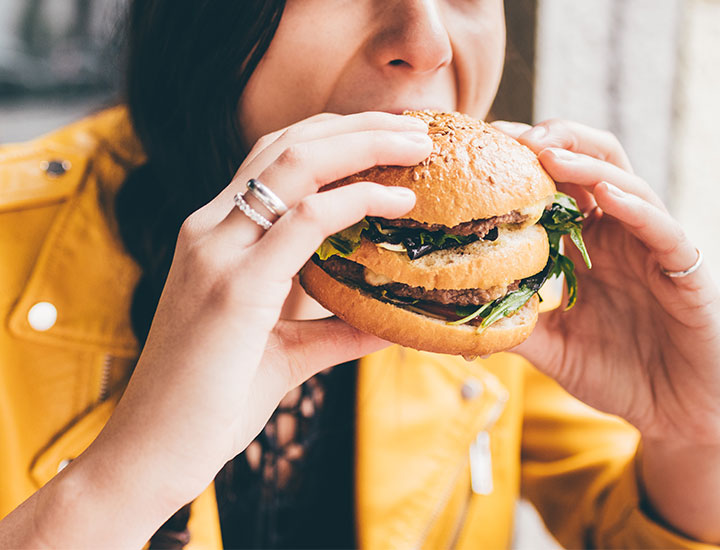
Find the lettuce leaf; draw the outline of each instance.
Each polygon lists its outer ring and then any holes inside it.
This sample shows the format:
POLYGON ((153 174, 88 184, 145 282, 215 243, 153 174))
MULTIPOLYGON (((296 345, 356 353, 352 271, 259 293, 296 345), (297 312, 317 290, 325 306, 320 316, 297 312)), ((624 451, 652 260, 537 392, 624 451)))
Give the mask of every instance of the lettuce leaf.
POLYGON ((324 240, 316 252, 316 253, 323 262, 333 255, 339 255, 343 257, 349 257, 360 245, 362 231, 369 229, 369 223, 364 217, 361 221, 346 229, 330 236, 324 240))

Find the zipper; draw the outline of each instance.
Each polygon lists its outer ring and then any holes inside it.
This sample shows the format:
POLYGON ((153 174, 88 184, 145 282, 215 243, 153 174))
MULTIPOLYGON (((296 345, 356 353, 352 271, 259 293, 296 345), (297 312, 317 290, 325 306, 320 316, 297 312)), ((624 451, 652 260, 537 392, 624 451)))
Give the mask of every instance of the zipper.
POLYGON ((435 508, 417 544, 413 545, 413 548, 419 550, 423 547, 429 535, 432 528, 435 524, 443 510, 444 510, 450 499, 454 490, 458 480, 469 461, 469 454, 466 453, 464 458, 461 463, 457 466, 456 471, 452 478, 451 482, 446 490, 443 494, 441 499, 435 508))
POLYGON ((101 368, 100 389, 99 388, 98 402, 101 403, 107 399, 109 391, 109 386, 111 369, 114 357, 110 354, 106 354, 103 360, 103 364, 101 368))
MULTIPOLYGON (((420 550, 426 542, 432 528, 447 505, 453 493, 458 480, 467 465, 470 461, 470 448, 465 454, 464 458, 458 466, 456 472, 453 476, 452 480, 432 514, 417 544, 412 547, 415 549, 420 550)), ((489 432, 498 420, 504 409, 510 394, 506 391, 498 395, 496 402, 491 408, 489 412, 487 421, 482 428, 479 433, 485 432, 489 432)), ((454 548, 457 543, 468 513, 471 499, 474 494, 472 490, 469 490, 461 512, 458 517, 456 524, 453 530, 453 534, 449 548, 454 548)))

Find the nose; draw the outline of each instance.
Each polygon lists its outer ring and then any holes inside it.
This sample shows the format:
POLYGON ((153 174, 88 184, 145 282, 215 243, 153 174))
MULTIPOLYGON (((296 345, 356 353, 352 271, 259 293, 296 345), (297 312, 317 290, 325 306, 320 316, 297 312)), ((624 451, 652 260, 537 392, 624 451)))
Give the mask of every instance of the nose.
POLYGON ((447 30, 442 20, 435 0, 402 0, 395 2, 387 2, 385 11, 381 16, 382 25, 374 37, 371 49, 371 54, 374 62, 381 67, 391 70, 410 70, 416 73, 426 73, 434 71, 449 64, 452 59, 452 47, 447 30))

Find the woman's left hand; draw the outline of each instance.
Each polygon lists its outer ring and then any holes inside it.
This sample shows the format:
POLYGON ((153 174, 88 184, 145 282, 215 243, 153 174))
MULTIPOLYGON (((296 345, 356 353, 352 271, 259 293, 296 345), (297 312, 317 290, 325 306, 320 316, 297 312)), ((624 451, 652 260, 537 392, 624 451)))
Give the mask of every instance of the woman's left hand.
POLYGON ((720 295, 706 264, 683 278, 670 278, 661 271, 685 271, 698 260, 698 251, 649 185, 633 173, 626 154, 613 134, 570 122, 551 119, 532 128, 525 124, 497 122, 495 126, 531 148, 560 189, 576 198, 581 209, 587 213, 583 234, 594 267, 589 271, 572 244, 565 249, 575 264, 578 282, 578 302, 569 312, 559 308, 541 316, 532 337, 515 349, 581 400, 597 409, 621 416, 637 427, 644 437, 659 440, 720 445, 720 295))

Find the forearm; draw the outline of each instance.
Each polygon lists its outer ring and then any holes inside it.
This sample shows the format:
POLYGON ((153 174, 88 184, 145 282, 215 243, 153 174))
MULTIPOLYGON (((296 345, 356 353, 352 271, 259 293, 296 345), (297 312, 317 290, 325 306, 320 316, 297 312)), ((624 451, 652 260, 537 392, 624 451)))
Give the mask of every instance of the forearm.
POLYGON ((173 505, 158 497, 146 477, 136 475, 141 466, 139 461, 134 464, 128 460, 128 456, 112 456, 102 449, 92 447, 0 522, 0 548, 82 548, 117 547, 140 548, 173 511, 173 505))
POLYGON ((648 440, 643 440, 643 450, 641 454, 641 472, 645 495, 651 508, 670 526, 694 539, 713 544, 720 544, 720 450, 720 446, 693 446, 648 440))

